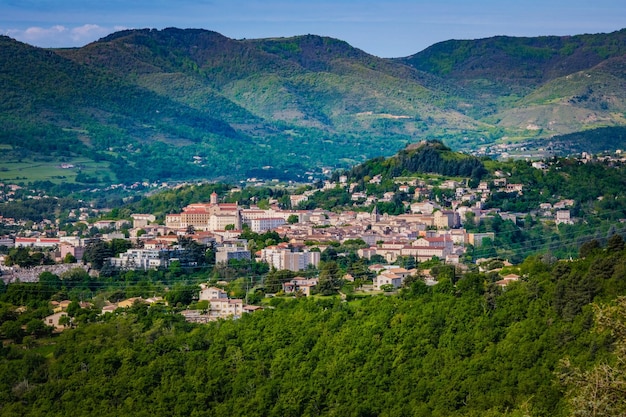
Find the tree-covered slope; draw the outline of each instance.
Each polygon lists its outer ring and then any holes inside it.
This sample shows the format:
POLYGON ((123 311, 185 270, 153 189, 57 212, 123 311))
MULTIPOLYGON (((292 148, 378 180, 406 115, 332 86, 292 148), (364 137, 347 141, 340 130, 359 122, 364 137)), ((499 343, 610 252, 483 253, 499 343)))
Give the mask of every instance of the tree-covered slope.
POLYGON ((572 36, 514 37, 501 36, 475 40, 451 40, 435 44, 421 52, 401 60, 420 70, 467 83, 482 79, 495 84, 500 83, 502 87, 510 86, 511 91, 519 91, 520 88, 536 86, 560 77, 594 67, 607 59, 626 55, 626 29, 608 34, 592 34, 572 36))
MULTIPOLYGON (((465 154, 454 152, 440 141, 426 141, 410 145, 396 154, 388 158, 381 157, 372 159, 356 166, 344 173, 348 178, 348 180, 357 182, 371 179, 381 175, 381 179, 390 180, 402 176, 412 176, 416 174, 437 174, 448 177, 459 177, 470 178, 474 180, 479 180, 488 172, 483 164, 478 158, 465 154)), ((341 173, 337 172, 333 176, 338 177, 341 173)))
POLYGON ((503 128, 515 136, 528 137, 570 133, 600 126, 615 126, 624 125, 624 61, 626 54, 626 29, 614 33, 557 37, 553 36, 529 38, 497 37, 475 40, 452 40, 436 44, 419 53, 399 60, 419 70, 440 76, 465 88, 465 92, 472 92, 474 97, 460 101, 460 110, 485 122, 503 128))
MULTIPOLYGON (((418 280, 399 296, 378 296, 347 303, 336 299, 277 300, 272 308, 236 319, 201 325, 184 323, 181 316, 172 315, 159 308, 136 305, 122 314, 110 315, 100 322, 82 324, 52 339, 31 340, 26 347, 11 345, 0 348, 0 413, 4 415, 121 415, 311 416, 318 415, 365 416, 389 415, 434 416, 566 416, 572 412, 564 391, 584 386, 562 385, 558 375, 578 369, 590 369, 596 364, 619 363, 621 351, 612 352, 614 338, 608 332, 594 333, 594 317, 590 302, 610 303, 626 290, 623 272, 625 261, 622 242, 614 239, 612 244, 588 252, 584 260, 552 263, 549 257, 528 258, 521 266, 522 279, 503 291, 493 283, 496 277, 473 273, 460 278, 455 285, 444 279, 432 289, 418 280)), ((623 316, 615 319, 623 325, 623 316)))

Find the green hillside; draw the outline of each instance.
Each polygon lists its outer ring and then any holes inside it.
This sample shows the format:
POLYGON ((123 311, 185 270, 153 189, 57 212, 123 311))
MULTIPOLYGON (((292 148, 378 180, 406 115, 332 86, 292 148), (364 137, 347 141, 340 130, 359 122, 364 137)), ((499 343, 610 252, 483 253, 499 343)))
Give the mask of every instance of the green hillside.
MULTIPOLYGON (((623 271, 626 265, 623 239, 616 235, 604 249, 596 245, 581 260, 553 262, 549 256, 528 258, 517 271, 522 278, 503 289, 495 284, 498 274, 468 273, 462 276, 440 277, 438 284, 430 288, 417 276, 399 295, 363 297, 347 301, 326 297, 292 299, 274 298, 270 308, 230 320, 201 324, 189 324, 169 306, 137 304, 116 313, 100 316, 95 309, 81 309, 76 301, 68 311, 77 327, 55 336, 47 335, 37 315, 47 314, 47 295, 55 293, 55 286, 88 285, 77 281, 66 282, 49 273, 44 283, 11 283, 0 297, 0 334, 13 342, 0 347, 0 415, 50 415, 287 416, 569 416, 576 410, 589 416, 600 401, 607 416, 623 415, 626 409, 621 389, 624 383, 624 354, 625 286, 623 271), (33 308, 19 316, 11 302, 27 299, 33 308)), ((87 277, 88 283, 99 288, 105 282, 87 277)), ((113 283, 111 292, 120 293, 122 281, 113 283)), ((148 277, 141 284, 143 289, 151 285, 148 277)))
POLYGON ((168 28, 120 31, 81 48, 46 50, 29 46, 5 37, 0 38, 0 83, 3 95, 0 105, 0 150, 4 163, 0 178, 10 181, 48 180, 94 184, 122 181, 184 180, 198 178, 238 180, 249 177, 297 179, 319 176, 323 167, 348 168, 370 158, 390 155, 410 143, 437 139, 458 150, 470 151, 481 145, 509 140, 535 140, 602 127, 626 125, 624 86, 625 32, 567 37, 516 38, 501 37, 472 41, 447 41, 405 59, 383 59, 372 56, 340 40, 312 35, 284 38, 233 40, 212 31, 168 28), (48 166, 47 171, 26 169, 19 164, 48 166), (76 167, 61 171, 57 168, 62 162, 76 167))
POLYGON ((460 104, 459 110, 488 124, 495 125, 511 137, 545 137, 557 134, 564 134, 604 126, 619 126, 625 123, 624 108, 626 101, 624 85, 624 60, 626 56, 626 29, 614 33, 557 37, 553 36, 530 38, 496 37, 476 40, 461 41, 451 40, 434 45, 417 54, 397 60, 415 68, 444 78, 473 94, 460 104))
POLYGON ((436 174, 448 177, 461 177, 479 180, 487 174, 487 170, 479 159, 469 155, 453 152, 440 141, 431 141, 410 145, 396 154, 388 158, 379 157, 365 162, 354 167, 345 173, 335 173, 334 177, 345 174, 351 182, 363 182, 365 177, 370 178, 381 175, 381 179, 389 180, 403 176, 412 176, 416 174, 436 174))

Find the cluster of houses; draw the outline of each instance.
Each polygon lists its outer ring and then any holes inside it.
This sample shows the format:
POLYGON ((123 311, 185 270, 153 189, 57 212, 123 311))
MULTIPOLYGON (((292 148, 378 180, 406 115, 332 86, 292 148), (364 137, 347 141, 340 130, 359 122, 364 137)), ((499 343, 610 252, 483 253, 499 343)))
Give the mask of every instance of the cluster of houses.
MULTIPOLYGON (((233 259, 253 259, 267 263, 277 269, 300 271, 319 265, 320 255, 329 245, 351 241, 363 242, 358 249, 358 256, 369 259, 378 255, 391 265, 401 257, 412 257, 419 262, 437 258, 451 264, 458 264, 468 245, 481 246, 486 239, 494 240, 494 233, 468 233, 462 226, 469 221, 478 222, 495 215, 515 221, 528 213, 508 213, 495 209, 483 209, 483 204, 493 191, 524 194, 523 184, 509 183, 505 173, 496 173, 497 178, 490 183, 482 182, 475 188, 468 188, 465 184, 450 180, 439 183, 436 187, 451 190, 454 198, 444 204, 430 198, 433 186, 418 179, 397 179, 397 193, 412 193, 413 201, 405 201, 406 213, 394 216, 373 211, 345 211, 340 213, 323 210, 285 210, 278 207, 277 201, 270 200, 271 208, 243 207, 235 203, 220 203, 217 193, 211 194, 209 202, 190 204, 177 213, 167 214, 164 224, 156 224, 156 217, 149 213, 132 214, 132 226, 126 221, 100 220, 90 226, 107 232, 101 235, 103 239, 131 239, 135 244, 133 248, 108 260, 110 266, 121 269, 141 269, 166 268, 174 261, 185 257, 178 241, 183 237, 215 248, 217 262, 226 263, 233 259), (287 238, 288 242, 269 246, 252 254, 246 240, 240 238, 244 226, 255 232, 274 231, 287 238), (122 227, 129 232, 129 238, 120 232, 122 227)), ((0 245, 49 249, 57 262, 62 260, 69 254, 80 262, 89 240, 74 236, 49 236, 31 233, 30 236, 0 236, 0 245)), ((570 210, 574 200, 563 200, 553 204, 543 202, 534 214, 538 217, 554 221, 557 225, 574 223, 570 210)), ((358 184, 348 182, 346 176, 340 176, 338 182, 326 182, 324 188, 343 188, 350 192, 352 200, 359 206, 393 199, 396 192, 387 192, 381 198, 354 190, 358 184)), ((310 197, 317 190, 311 190, 290 197, 292 206, 296 207, 310 197)), ((378 175, 368 181, 374 183, 382 181, 378 175)), ((545 165, 536 165, 535 169, 545 169, 545 165)))
MULTIPOLYGON (((450 203, 452 208, 445 208, 435 201, 422 199, 431 191, 425 182, 413 179, 401 184, 399 192, 413 191, 417 201, 407 202, 407 213, 395 216, 379 214, 375 208, 372 212, 348 211, 338 213, 322 210, 282 210, 275 204, 268 209, 242 207, 235 203, 219 203, 217 194, 213 192, 208 203, 189 204, 179 213, 166 215, 165 225, 155 224, 155 215, 138 213, 132 215, 132 226, 129 230, 130 238, 141 244, 109 260, 111 266, 122 269, 146 269, 168 267, 172 261, 181 259, 181 249, 177 242, 182 236, 216 248, 216 262, 227 262, 232 259, 256 259, 267 263, 277 269, 300 271, 319 264, 320 252, 311 248, 323 250, 332 243, 359 239, 368 246, 359 250, 359 255, 367 259, 378 254, 391 264, 403 256, 410 256, 421 262, 435 257, 450 263, 458 263, 467 245, 480 246, 485 238, 495 239, 493 233, 467 233, 461 225, 469 219, 475 222, 496 214, 514 221, 525 214, 504 213, 497 209, 484 210, 481 205, 489 197, 490 185, 483 181, 476 189, 469 189, 454 181, 448 181, 438 185, 455 190, 456 199, 450 203), (289 239, 288 244, 270 246, 254 254, 250 253, 247 242, 240 237, 244 224, 256 233, 272 230, 289 239)), ((74 236, 47 237, 41 236, 21 237, 1 237, 0 242, 8 246, 25 246, 39 248, 55 248, 59 261, 69 254, 81 261, 87 240, 74 236)), ((575 202, 564 200, 553 205, 544 202, 536 213, 542 216, 553 215, 557 224, 574 222, 568 209, 575 202)), ((109 231, 102 237, 106 239, 124 239, 124 235, 114 230, 127 226, 127 222, 101 220, 91 226, 109 231)), ((503 175, 490 186, 507 192, 524 193, 522 184, 509 184, 503 175)), ((308 199, 309 191, 301 195, 291 195, 292 205, 308 199)), ((343 176, 338 183, 327 183, 327 187, 352 187, 343 176)))
POLYGON ((198 299, 199 302, 206 301, 208 307, 204 310, 185 310, 180 313, 184 316, 186 320, 190 322, 203 323, 228 318, 240 318, 242 314, 249 313, 259 310, 261 307, 253 305, 245 305, 243 299, 235 299, 229 298, 227 292, 217 287, 202 284, 198 299))

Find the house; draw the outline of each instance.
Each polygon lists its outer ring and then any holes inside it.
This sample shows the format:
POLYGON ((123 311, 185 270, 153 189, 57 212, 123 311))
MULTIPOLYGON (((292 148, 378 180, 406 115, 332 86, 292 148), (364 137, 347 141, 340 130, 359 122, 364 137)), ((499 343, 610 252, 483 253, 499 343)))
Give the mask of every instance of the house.
POLYGON ((262 306, 250 305, 245 305, 243 308, 243 313, 251 313, 256 311, 263 310, 263 308, 262 306))
POLYGON ((305 195, 290 195, 289 197, 291 205, 291 207, 296 207, 301 203, 308 201, 308 197, 305 195))
POLYGON ((437 204, 430 202, 426 201, 426 202, 413 203, 410 207, 412 213, 432 214, 434 210, 440 208, 437 204))
POLYGON ((142 214, 136 213, 138 214, 131 214, 131 218, 133 219, 133 228, 142 228, 153 222, 155 222, 156 218, 154 215, 150 214, 142 214))
POLYGON ((565 208, 574 206, 575 202, 574 200, 570 199, 564 199, 554 204, 553 208, 558 210, 561 209, 565 209, 565 208))
POLYGON ((54 302, 56 301, 51 302, 53 308, 53 312, 55 313, 62 312, 66 311, 68 307, 71 303, 71 300, 65 300, 58 302, 54 302))
POLYGON ((497 281, 496 284, 497 285, 501 287, 505 287, 509 285, 512 282, 518 281, 520 277, 516 274, 509 274, 505 276, 501 280, 497 281))
POLYGON ((136 302, 144 302, 144 300, 140 297, 134 297, 124 300, 120 301, 117 305, 118 308, 127 308, 132 306, 136 302))
POLYGON ((318 283, 318 279, 316 278, 309 279, 301 277, 296 277, 290 281, 283 283, 283 292, 287 294, 291 294, 295 293, 299 291, 306 296, 310 296, 312 290, 318 283))
POLYGON ((209 300, 209 315, 213 318, 239 318, 243 312, 243 300, 241 299, 218 298, 209 300))
POLYGON ((391 285, 395 288, 401 287, 404 280, 404 278, 402 275, 396 274, 390 271, 386 271, 376 276, 373 280, 373 285, 375 289, 380 291, 382 286, 387 285, 391 285))
POLYGON ((557 225, 562 224, 574 224, 573 220, 571 218, 570 210, 560 210, 556 212, 556 218, 555 222, 557 225))
POLYGON ((102 307, 101 314, 109 313, 113 313, 118 307, 118 305, 116 304, 112 304, 102 307))
POLYGON ((61 331, 65 329, 65 325, 59 324, 61 317, 67 316, 69 315, 65 312, 61 311, 48 316, 43 319, 45 324, 48 326, 50 326, 54 327, 55 331, 61 331))
POLYGON ((201 286, 201 290, 199 294, 199 301, 209 300, 216 299, 227 299, 228 297, 227 292, 219 288, 211 286, 212 287, 207 287, 203 283, 201 286))

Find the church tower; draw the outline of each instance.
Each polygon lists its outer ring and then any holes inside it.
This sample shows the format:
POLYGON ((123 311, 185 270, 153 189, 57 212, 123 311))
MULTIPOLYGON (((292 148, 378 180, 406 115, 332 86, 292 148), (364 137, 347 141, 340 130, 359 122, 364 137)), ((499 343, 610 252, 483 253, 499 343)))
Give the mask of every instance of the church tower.
POLYGON ((376 223, 380 221, 380 215, 377 209, 377 208, 376 204, 374 204, 374 208, 372 211, 370 218, 371 222, 376 223))

